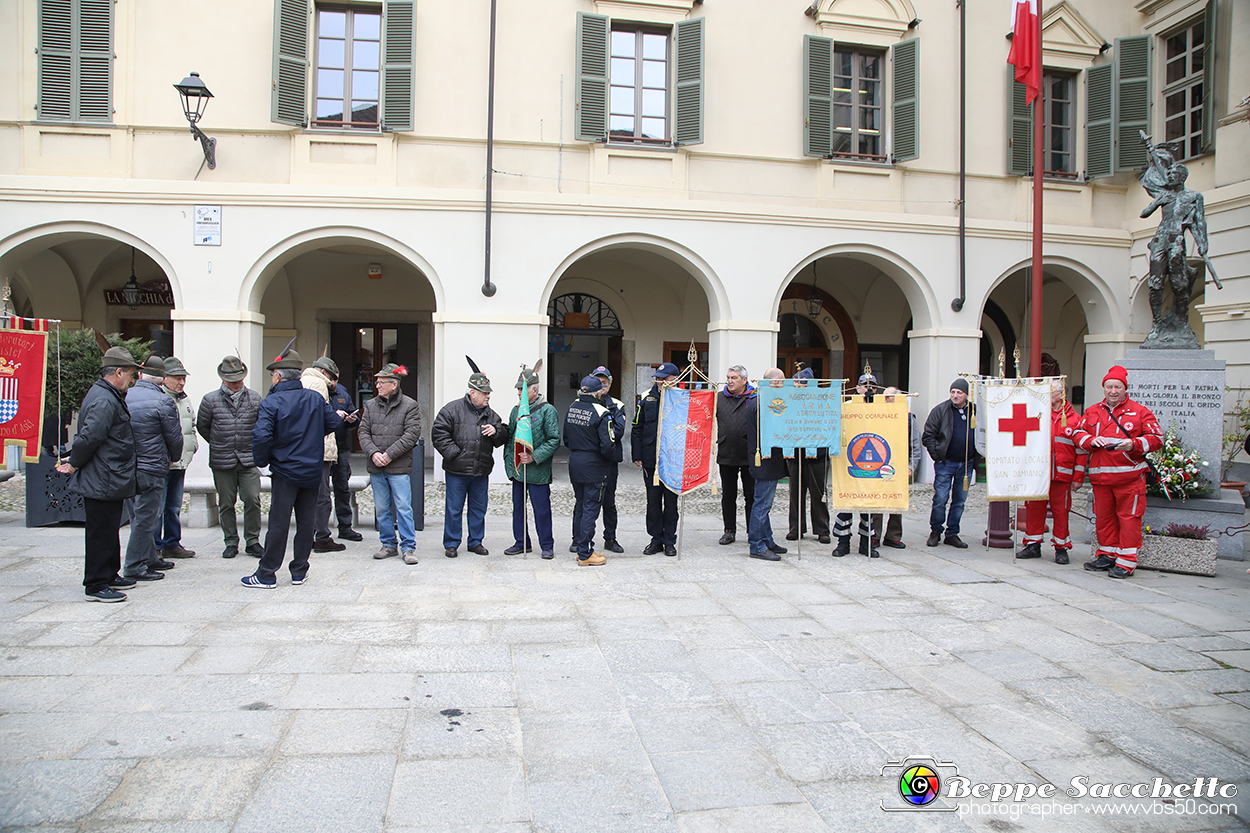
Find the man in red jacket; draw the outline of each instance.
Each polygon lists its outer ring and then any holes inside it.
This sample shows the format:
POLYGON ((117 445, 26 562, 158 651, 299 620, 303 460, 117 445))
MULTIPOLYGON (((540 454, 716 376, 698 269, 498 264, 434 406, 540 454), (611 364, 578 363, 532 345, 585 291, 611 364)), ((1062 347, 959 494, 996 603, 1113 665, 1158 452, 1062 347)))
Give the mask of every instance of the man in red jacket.
POLYGON ((1096 559, 1083 565, 1089 571, 1108 570, 1111 578, 1128 578, 1137 565, 1137 552, 1142 542, 1142 523, 1146 501, 1146 454, 1161 449, 1163 440, 1162 432, 1155 416, 1149 409, 1127 397, 1127 373, 1123 366, 1113 366, 1103 379, 1104 401, 1087 409, 1073 436, 1076 448, 1089 453, 1089 475, 1093 488, 1098 548, 1096 559))
POLYGON ((1052 428, 1052 469, 1048 500, 1026 501, 1026 524, 1023 547, 1016 555, 1017 559, 1040 558, 1048 505, 1053 517, 1052 543, 1055 549, 1055 563, 1063 565, 1069 564, 1069 551, 1072 546, 1069 530, 1069 516, 1071 505, 1071 492, 1080 486, 1084 479, 1087 454, 1077 451, 1073 438, 1080 417, 1066 400, 1063 380, 1055 379, 1051 384, 1052 428))

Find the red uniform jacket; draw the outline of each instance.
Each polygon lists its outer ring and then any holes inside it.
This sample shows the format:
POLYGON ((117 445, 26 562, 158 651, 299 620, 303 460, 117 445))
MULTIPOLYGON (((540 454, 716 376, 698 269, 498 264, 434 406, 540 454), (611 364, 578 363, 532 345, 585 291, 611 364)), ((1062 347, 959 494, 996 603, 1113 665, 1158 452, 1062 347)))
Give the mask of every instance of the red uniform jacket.
POLYGON ((1145 454, 1159 450, 1163 443, 1162 431, 1155 416, 1149 409, 1127 397, 1113 412, 1123 430, 1111 418, 1111 411, 1105 401, 1087 408, 1073 435, 1076 449, 1089 452, 1088 469, 1091 483, 1095 485, 1116 485, 1128 483, 1143 478, 1146 471, 1145 454), (1094 437, 1110 437, 1118 440, 1131 439, 1134 446, 1127 452, 1103 448, 1095 448, 1091 445, 1094 437))
POLYGON ((1081 419, 1071 404, 1065 402, 1063 410, 1051 412, 1052 420, 1052 481, 1071 483, 1081 483, 1084 479, 1087 460, 1087 453, 1076 448, 1074 437, 1081 419), (1067 424, 1065 428, 1062 417, 1066 415, 1067 424))

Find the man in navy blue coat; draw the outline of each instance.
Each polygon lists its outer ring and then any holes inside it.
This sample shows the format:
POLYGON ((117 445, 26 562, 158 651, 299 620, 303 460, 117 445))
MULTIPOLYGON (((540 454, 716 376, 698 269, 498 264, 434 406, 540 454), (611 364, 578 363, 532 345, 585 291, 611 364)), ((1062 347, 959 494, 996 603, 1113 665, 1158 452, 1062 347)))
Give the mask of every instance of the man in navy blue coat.
POLYGON ((265 369, 271 371, 273 384, 267 397, 262 402, 252 435, 253 457, 257 467, 269 466, 271 479, 271 506, 263 556, 255 573, 242 579, 245 586, 269 589, 276 587, 276 572, 284 562, 292 510, 295 515, 297 527, 290 569, 293 585, 305 583, 313 543, 316 505, 324 461, 324 438, 341 425, 341 418, 317 391, 304 388, 300 381, 303 362, 295 350, 287 350, 265 369))
POLYGON ((566 414, 563 428, 565 443, 570 450, 569 463, 569 477, 574 489, 576 506, 580 513, 575 512, 578 566, 599 566, 607 562, 604 554, 593 552, 593 536, 611 469, 620 461, 620 448, 616 443, 617 422, 614 410, 610 410, 601 403, 608 390, 600 378, 592 375, 582 378, 578 400, 571 404, 566 414))

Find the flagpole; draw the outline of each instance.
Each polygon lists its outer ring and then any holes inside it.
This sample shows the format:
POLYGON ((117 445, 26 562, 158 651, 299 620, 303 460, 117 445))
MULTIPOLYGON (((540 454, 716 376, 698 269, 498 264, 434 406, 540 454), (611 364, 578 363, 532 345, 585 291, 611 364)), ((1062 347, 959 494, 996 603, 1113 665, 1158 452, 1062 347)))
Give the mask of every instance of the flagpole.
POLYGON ((1042 328, 1042 288, 1043 280, 1042 257, 1044 141, 1044 77, 1041 66, 1043 58, 1042 41, 1041 8, 1039 3, 1036 42, 1038 93, 1033 102, 1033 217, 1032 240, 1030 364, 1030 377, 1041 376, 1042 328))

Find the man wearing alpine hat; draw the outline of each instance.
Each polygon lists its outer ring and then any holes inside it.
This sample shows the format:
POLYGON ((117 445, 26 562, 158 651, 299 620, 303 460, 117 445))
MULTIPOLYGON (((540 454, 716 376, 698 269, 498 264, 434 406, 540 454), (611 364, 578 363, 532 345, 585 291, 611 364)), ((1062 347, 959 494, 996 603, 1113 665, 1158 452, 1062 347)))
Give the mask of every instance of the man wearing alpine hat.
MULTIPOLYGON (((375 375, 376 395, 363 406, 358 435, 362 450, 368 459, 367 466, 374 498, 376 519, 380 537, 380 549, 373 557, 379 560, 402 554, 405 564, 416 564, 415 543, 415 521, 413 513, 410 475, 414 464, 414 450, 421 436, 421 423, 418 403, 400 391, 401 378, 409 373, 404 366, 388 362, 375 375)), ((424 465, 421 459, 415 465, 424 465)))
POLYGON ((269 589, 276 587, 276 572, 284 562, 292 510, 297 521, 290 570, 293 585, 305 584, 313 542, 317 499, 324 468, 325 440, 341 423, 341 419, 319 392, 304 387, 300 380, 303 363, 296 351, 288 349, 265 368, 271 372, 272 388, 262 402, 252 435, 253 459, 257 466, 269 466, 271 479, 271 505, 264 552, 255 573, 241 579, 244 586, 269 589))
POLYGON ((1088 471, 1093 490, 1098 548, 1095 559, 1083 565, 1089 571, 1108 571, 1110 578, 1128 578, 1137 566, 1137 554, 1142 542, 1142 520, 1146 504, 1147 453, 1160 450, 1163 443, 1162 431, 1154 414, 1147 408, 1127 397, 1127 370, 1117 365, 1110 368, 1103 380, 1104 401, 1086 409, 1072 437, 1078 450, 1088 452, 1088 471))

